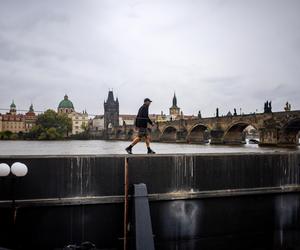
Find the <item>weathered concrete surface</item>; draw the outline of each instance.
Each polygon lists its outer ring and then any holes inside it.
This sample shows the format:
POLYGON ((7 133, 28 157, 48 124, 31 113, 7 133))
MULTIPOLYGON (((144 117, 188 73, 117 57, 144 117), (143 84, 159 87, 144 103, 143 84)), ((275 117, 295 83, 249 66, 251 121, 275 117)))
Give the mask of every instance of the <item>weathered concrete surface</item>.
MULTIPOLYGON (((155 242, 158 249, 219 249, 231 243, 233 249, 239 249, 240 244, 245 244, 244 249, 250 249, 265 246, 271 247, 286 244, 293 247, 300 246, 296 239, 299 235, 300 223, 300 153, 281 153, 253 154, 241 154, 160 155, 152 156, 129 156, 129 183, 145 183, 148 189, 155 242)), ((115 155, 111 156, 55 156, 1 157, 0 162, 11 164, 16 161, 24 162, 30 170, 25 178, 16 179, 5 177, 0 179, 0 246, 10 247, 19 245, 25 249, 51 249, 69 244, 88 240, 94 242, 100 248, 117 248, 121 246, 123 216, 124 156, 115 155), (10 199, 17 198, 18 213, 15 226, 14 226, 10 199), (18 231, 17 235, 13 235, 13 230, 18 231)))

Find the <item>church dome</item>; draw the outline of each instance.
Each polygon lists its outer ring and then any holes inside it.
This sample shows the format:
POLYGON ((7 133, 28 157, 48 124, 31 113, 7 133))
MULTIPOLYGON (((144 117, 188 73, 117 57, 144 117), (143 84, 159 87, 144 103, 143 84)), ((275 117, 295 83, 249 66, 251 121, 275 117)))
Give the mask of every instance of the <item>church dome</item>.
POLYGON ((73 103, 69 100, 67 95, 65 95, 63 100, 59 103, 58 109, 74 109, 73 103))

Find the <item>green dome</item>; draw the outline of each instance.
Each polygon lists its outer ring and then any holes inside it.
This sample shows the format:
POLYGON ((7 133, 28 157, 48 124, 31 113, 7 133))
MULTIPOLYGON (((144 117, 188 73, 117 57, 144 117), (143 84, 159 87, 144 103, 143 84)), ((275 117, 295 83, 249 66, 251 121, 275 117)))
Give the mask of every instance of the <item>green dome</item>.
POLYGON ((58 108, 61 109, 74 109, 73 103, 69 100, 67 95, 64 96, 64 100, 62 100, 59 104, 58 108))

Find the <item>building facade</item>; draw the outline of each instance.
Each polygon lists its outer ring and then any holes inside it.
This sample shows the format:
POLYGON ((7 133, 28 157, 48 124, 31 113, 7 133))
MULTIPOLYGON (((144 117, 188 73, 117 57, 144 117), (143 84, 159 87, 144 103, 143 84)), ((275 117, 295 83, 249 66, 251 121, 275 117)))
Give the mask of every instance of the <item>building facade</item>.
POLYGON ((91 129, 94 131, 100 131, 104 130, 104 116, 102 115, 96 115, 92 120, 91 125, 91 129))
POLYGON ((28 132, 29 132, 36 123, 37 117, 34 111, 32 103, 29 108, 29 110, 25 115, 25 131, 28 132))
POLYGON ((57 110, 58 113, 63 114, 67 114, 67 116, 71 119, 72 123, 72 135, 80 134, 80 133, 84 132, 87 128, 89 120, 88 115, 89 114, 85 111, 81 112, 83 113, 77 112, 76 112, 73 104, 71 100, 70 101, 67 95, 65 95, 63 100, 59 103, 57 110))
POLYGON ((109 129, 110 128, 119 126, 119 103, 118 98, 114 99, 114 96, 113 91, 109 91, 107 100, 104 103, 104 125, 105 129, 109 129))
POLYGON ((120 114, 119 117, 119 125, 134 125, 135 123, 136 115, 124 114, 120 114))
POLYGON ((164 111, 161 111, 161 114, 157 115, 157 122, 164 122, 168 120, 168 116, 167 115, 162 112, 164 111))
POLYGON ((9 112, 5 113, 7 114, 0 115, 0 131, 9 131, 13 133, 25 132, 29 132, 32 127, 36 122, 37 117, 33 109, 33 105, 31 103, 31 105, 28 112, 24 115, 25 114, 17 114, 17 110, 14 101, 12 101, 9 112))
POLYGON ((9 131, 13 133, 25 132, 25 118, 23 114, 17 114, 16 111, 16 106, 14 102, 15 101, 12 101, 9 112, 5 113, 7 114, 2 115, 2 131, 9 131))
POLYGON ((81 112, 83 113, 76 112, 72 112, 74 113, 69 114, 70 119, 71 117, 72 123, 72 133, 73 135, 82 133, 83 132, 87 129, 88 123, 89 122, 88 115, 86 111, 81 112))

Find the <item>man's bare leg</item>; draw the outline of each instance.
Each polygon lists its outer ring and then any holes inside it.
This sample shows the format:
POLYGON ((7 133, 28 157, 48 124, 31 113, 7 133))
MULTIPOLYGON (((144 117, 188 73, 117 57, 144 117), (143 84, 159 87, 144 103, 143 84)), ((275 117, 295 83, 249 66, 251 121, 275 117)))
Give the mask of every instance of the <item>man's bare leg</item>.
POLYGON ((150 137, 148 136, 146 136, 145 141, 147 148, 150 148, 150 137))
POLYGON ((148 154, 155 154, 155 153, 150 147, 150 143, 151 139, 149 135, 148 134, 145 138, 145 142, 147 147, 148 154))
POLYGON ((138 135, 132 142, 130 145, 131 146, 129 146, 125 149, 128 154, 132 154, 132 150, 133 146, 135 146, 139 141, 140 143, 141 139, 138 135))
POLYGON ((130 146, 132 147, 136 145, 137 143, 141 141, 141 139, 138 135, 132 142, 130 146))

